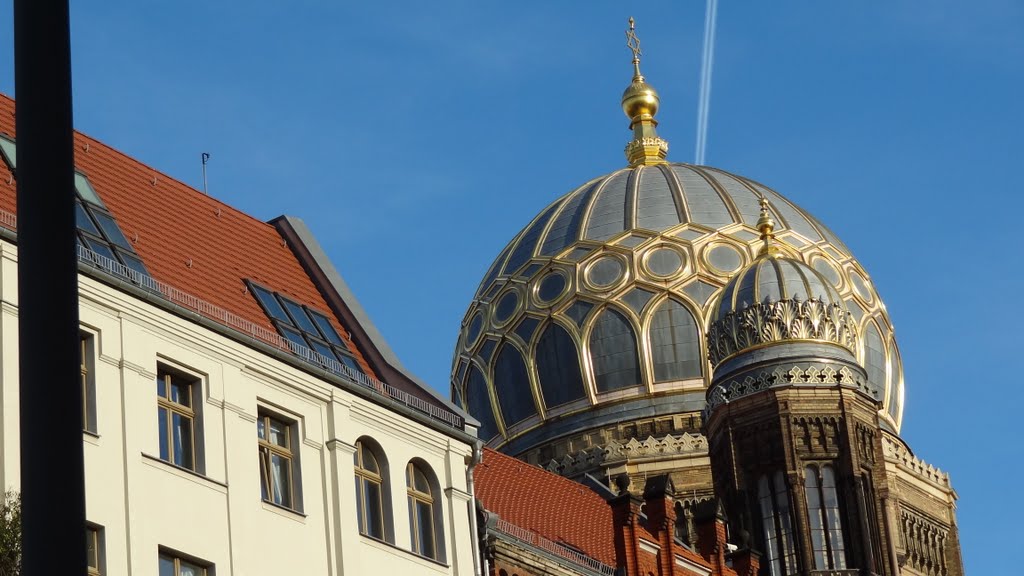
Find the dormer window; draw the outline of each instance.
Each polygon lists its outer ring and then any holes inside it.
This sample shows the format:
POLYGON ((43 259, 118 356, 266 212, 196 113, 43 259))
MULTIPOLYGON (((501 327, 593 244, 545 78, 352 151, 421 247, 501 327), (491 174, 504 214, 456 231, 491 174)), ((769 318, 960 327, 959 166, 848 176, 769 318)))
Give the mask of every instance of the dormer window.
POLYGON ((359 374, 364 373, 346 342, 338 333, 326 314, 303 305, 280 294, 269 290, 250 281, 248 284, 257 301, 280 333, 287 341, 293 352, 305 357, 302 351, 306 349, 315 353, 310 359, 329 369, 333 369, 333 360, 359 374))

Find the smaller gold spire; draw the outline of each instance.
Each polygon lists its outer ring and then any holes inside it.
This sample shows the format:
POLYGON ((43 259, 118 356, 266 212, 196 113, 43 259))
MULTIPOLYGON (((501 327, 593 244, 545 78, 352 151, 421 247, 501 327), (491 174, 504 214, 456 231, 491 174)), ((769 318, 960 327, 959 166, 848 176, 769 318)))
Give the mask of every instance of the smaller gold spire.
POLYGON ((756 226, 760 233, 760 238, 763 244, 759 252, 759 256, 773 254, 778 252, 778 248, 771 243, 775 237, 774 233, 775 223, 769 212, 769 203, 767 199, 764 195, 760 195, 759 204, 760 202, 760 214, 756 226))
POLYGON ((634 133, 634 138, 626 146, 625 153, 630 166, 649 165, 665 163, 669 143, 657 136, 655 128, 657 122, 654 117, 658 110, 660 99, 656 90, 648 84, 640 71, 640 57, 642 53, 639 40, 635 31, 635 20, 630 16, 629 27, 626 31, 627 46, 633 54, 634 75, 632 81, 623 94, 621 102, 623 111, 630 120, 630 128, 634 133))

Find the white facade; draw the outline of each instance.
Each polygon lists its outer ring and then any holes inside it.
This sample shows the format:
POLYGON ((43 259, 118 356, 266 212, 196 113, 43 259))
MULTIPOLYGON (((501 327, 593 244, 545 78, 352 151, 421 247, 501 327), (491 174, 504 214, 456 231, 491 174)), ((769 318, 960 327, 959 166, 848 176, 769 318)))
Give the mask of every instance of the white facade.
MULTIPOLYGON (((366 397, 345 390, 298 367, 85 274, 80 274, 80 320, 83 332, 91 334, 88 365, 95 401, 95 434, 83 433, 88 521, 101 529, 102 575, 157 576, 159 555, 164 552, 210 567, 216 576, 301 575, 439 574, 474 575, 473 501, 466 473, 475 451, 470 438, 460 431, 443 432, 444 425, 430 425, 366 397), (160 460, 156 377, 162 366, 190 375, 195 381, 197 474, 160 460), (294 424, 299 511, 293 511, 262 500, 256 421, 260 414, 270 414, 294 424), (393 544, 361 535, 357 519, 353 457, 356 441, 367 436, 378 444, 388 464, 389 503, 393 544), (441 557, 437 561, 413 554, 405 479, 406 463, 415 458, 430 468, 439 489, 434 504, 441 516, 441 557)), ((0 481, 7 489, 19 489, 19 451, 17 246, 0 240, 0 298, 2 302, 0 390, 2 421, 0 481)), ((53 383, 55 396, 79 393, 78 383, 53 383)))

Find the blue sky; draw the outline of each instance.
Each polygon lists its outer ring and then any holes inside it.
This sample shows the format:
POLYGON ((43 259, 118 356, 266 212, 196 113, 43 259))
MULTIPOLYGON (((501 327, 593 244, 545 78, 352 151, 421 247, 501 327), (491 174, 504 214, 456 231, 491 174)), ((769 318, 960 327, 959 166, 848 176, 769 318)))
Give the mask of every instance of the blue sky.
MULTIPOLYGON (((445 391, 458 326, 478 282, 503 245, 547 203, 592 177, 623 167, 622 147, 630 136, 617 101, 631 74, 622 32, 628 15, 635 16, 645 55, 643 72, 662 94, 659 133, 671 142, 670 160, 693 161, 704 2, 623 2, 251 2, 72 2, 76 127, 179 179, 200 187, 200 152, 210 152, 209 192, 263 220, 287 213, 304 218, 400 357, 425 380, 445 391)), ((958 494, 961 536, 967 573, 1000 573, 1024 512, 1016 491, 1024 460, 1017 414, 1024 395, 1013 371, 1024 340, 1014 299, 1024 291, 1024 207, 1019 172, 1024 124, 1024 4, 1014 0, 899 2, 722 2, 719 11, 707 163, 756 179, 788 196, 837 231, 870 273, 895 322, 908 380, 903 435, 921 457, 951 473, 958 494)), ((10 0, 0 0, 0 92, 14 94, 10 0)))

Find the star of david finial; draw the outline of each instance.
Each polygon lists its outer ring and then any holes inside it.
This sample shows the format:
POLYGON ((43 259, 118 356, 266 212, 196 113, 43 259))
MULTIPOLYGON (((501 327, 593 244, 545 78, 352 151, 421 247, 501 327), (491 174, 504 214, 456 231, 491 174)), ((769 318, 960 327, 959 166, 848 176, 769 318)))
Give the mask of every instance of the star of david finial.
POLYGON ((633 17, 630 17, 628 21, 630 27, 626 30, 627 46, 633 54, 633 63, 638 64, 642 53, 639 40, 635 32, 635 21, 633 17))

